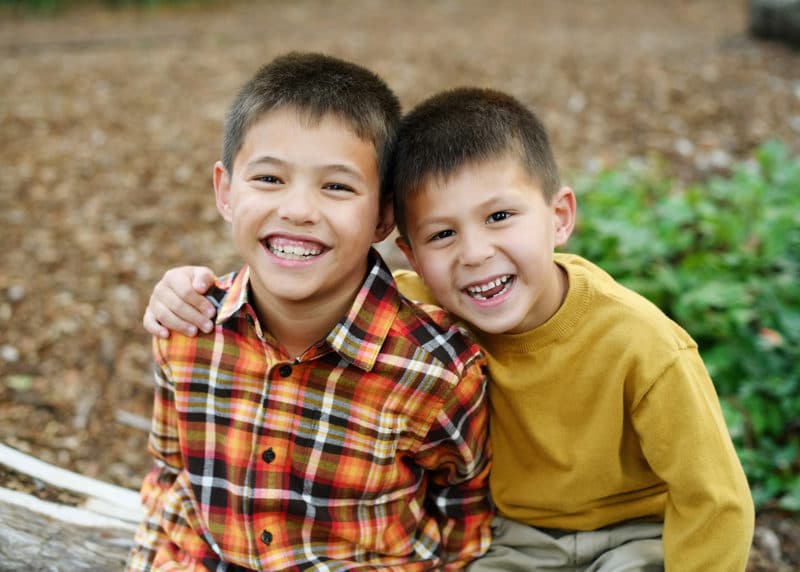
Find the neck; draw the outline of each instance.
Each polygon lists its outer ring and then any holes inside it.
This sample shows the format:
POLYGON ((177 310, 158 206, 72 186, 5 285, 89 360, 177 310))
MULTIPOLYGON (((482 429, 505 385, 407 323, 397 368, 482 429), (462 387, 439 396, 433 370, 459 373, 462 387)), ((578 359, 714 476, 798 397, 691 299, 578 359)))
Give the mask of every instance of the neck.
POLYGON ((556 314, 563 304, 568 292, 569 286, 569 278, 565 269, 555 262, 552 262, 555 270, 553 277, 553 286, 551 292, 540 316, 537 322, 529 329, 533 329, 545 323, 556 314))
POLYGON ((337 322, 349 311, 358 289, 348 297, 341 297, 323 304, 316 303, 312 304, 300 302, 282 301, 261 302, 254 299, 254 305, 258 314, 260 322, 277 340, 290 357, 299 357, 310 347, 326 336, 337 322))

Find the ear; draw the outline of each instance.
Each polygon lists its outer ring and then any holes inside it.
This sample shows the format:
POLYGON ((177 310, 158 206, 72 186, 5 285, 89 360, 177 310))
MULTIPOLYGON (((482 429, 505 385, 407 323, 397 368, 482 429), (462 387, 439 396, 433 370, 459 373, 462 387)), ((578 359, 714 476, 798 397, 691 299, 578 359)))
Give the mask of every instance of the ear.
POLYGON ((395 229, 395 222, 393 208, 393 204, 391 200, 383 200, 379 208, 379 218, 377 223, 373 240, 374 243, 380 242, 386 238, 395 229))
POLYGON ((229 175, 221 161, 217 161, 214 166, 213 171, 213 179, 217 209, 225 220, 230 223, 232 220, 230 197, 230 189, 231 183, 229 175))
POLYGON ((411 268, 420 276, 419 266, 417 263, 413 250, 407 238, 400 236, 398 236, 395 241, 396 246, 402 251, 406 258, 411 268))
POLYGON ((577 208, 575 195, 572 189, 568 187, 562 187, 553 198, 551 204, 554 216, 554 245, 557 247, 566 244, 574 229, 576 218, 577 208))

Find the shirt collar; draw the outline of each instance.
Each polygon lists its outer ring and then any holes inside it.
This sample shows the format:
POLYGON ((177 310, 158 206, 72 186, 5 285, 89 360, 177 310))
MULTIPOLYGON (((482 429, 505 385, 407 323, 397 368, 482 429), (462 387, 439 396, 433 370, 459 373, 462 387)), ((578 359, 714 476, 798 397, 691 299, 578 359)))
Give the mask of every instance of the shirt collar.
MULTIPOLYGON (((222 278, 218 283, 222 289, 227 291, 218 302, 216 324, 222 324, 236 314, 244 306, 249 302, 248 297, 250 271, 248 266, 244 266, 239 272, 234 275, 228 275, 222 278)), ((210 292, 205 295, 208 297, 215 298, 214 294, 210 292)))
MULTIPOLYGON (((400 298, 390 270, 376 250, 373 248, 369 251, 366 277, 359 290, 349 311, 340 321, 336 323, 326 337, 326 341, 334 351, 353 364, 366 371, 370 371, 374 365, 398 311, 400 298)), ((248 298, 250 269, 246 266, 228 281, 219 285, 224 289, 227 285, 227 292, 221 300, 218 310, 216 322, 221 324, 241 311, 249 302, 248 298)))
POLYGON ((347 315, 334 326, 325 339, 335 351, 358 367, 367 371, 371 370, 382 348, 399 308, 400 298, 391 272, 375 249, 370 249, 368 260, 366 277, 347 315))

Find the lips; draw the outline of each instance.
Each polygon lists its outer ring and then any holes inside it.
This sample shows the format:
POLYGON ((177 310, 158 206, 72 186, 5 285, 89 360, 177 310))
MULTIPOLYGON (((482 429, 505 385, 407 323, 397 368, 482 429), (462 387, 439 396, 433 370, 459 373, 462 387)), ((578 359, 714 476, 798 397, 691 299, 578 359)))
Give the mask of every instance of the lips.
POLYGON ((321 243, 304 239, 291 238, 280 236, 270 236, 261 241, 265 248, 276 257, 286 260, 310 260, 326 251, 327 247, 321 243))
POLYGON ((507 275, 499 276, 484 282, 471 284, 462 290, 468 295, 477 300, 488 300, 503 293, 509 289, 514 279, 514 275, 507 275))

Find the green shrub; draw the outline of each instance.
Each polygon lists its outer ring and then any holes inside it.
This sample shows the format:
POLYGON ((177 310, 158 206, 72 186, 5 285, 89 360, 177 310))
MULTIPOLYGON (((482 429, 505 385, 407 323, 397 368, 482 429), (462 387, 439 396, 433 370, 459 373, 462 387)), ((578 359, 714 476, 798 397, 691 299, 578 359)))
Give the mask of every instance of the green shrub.
POLYGON ((787 510, 800 511, 800 160, 789 155, 785 146, 775 141, 762 144, 751 160, 737 165, 730 175, 680 189, 656 163, 607 171, 577 179, 578 225, 568 248, 593 260, 625 284, 643 294, 683 326, 699 343, 703 357, 720 395, 726 419, 750 483, 757 506, 775 505, 787 510))

